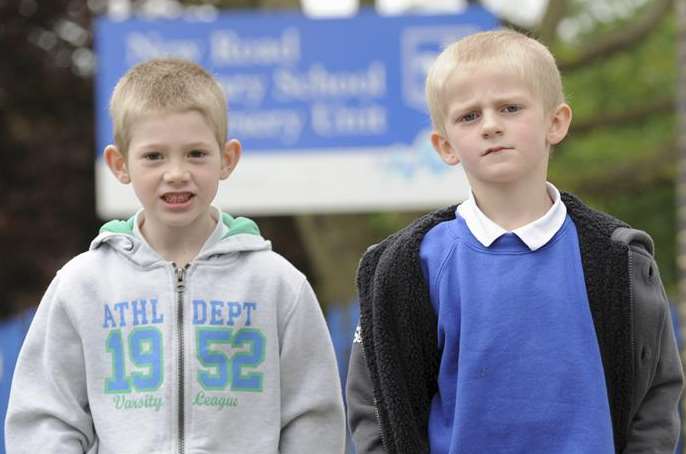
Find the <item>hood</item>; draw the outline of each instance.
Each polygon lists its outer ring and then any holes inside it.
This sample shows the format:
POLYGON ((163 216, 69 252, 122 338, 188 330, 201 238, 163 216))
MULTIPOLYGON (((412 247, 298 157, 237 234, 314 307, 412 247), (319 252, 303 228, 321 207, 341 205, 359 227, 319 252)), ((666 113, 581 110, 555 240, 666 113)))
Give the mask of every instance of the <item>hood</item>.
MULTIPOLYGON (((215 229, 205 243, 194 261, 207 260, 238 252, 258 251, 271 249, 271 243, 263 238, 256 223, 250 219, 242 217, 235 217, 216 209, 218 222, 215 229)), ((141 265, 148 265, 165 260, 146 243, 137 227, 140 218, 142 214, 142 210, 126 220, 113 220, 106 223, 99 229, 99 234, 90 244, 90 250, 94 250, 104 246, 110 247, 125 255, 130 259, 141 265)))

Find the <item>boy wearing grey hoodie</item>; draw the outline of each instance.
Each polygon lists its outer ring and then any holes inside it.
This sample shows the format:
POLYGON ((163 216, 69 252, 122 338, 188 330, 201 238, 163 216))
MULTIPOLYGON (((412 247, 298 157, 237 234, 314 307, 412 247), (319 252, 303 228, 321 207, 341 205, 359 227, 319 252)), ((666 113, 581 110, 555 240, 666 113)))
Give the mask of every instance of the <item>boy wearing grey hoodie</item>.
POLYGON ((115 86, 110 107, 116 144, 106 147, 103 157, 120 183, 131 184, 143 208, 129 220, 106 223, 87 251, 71 260, 57 274, 41 302, 16 365, 5 429, 8 454, 45 452, 65 454, 178 453, 231 453, 280 454, 310 452, 343 453, 345 426, 340 385, 331 341, 318 302, 306 278, 272 249, 251 220, 232 217, 211 206, 220 181, 228 177, 240 159, 241 145, 237 140, 227 140, 227 113, 225 96, 215 80, 196 64, 174 59, 156 59, 133 67, 115 86))

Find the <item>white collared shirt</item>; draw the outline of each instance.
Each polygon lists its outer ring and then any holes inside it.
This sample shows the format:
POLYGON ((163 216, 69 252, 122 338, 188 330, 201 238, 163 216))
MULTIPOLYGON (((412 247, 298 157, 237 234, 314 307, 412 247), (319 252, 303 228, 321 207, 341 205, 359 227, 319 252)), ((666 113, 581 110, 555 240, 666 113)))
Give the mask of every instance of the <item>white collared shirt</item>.
MULTIPOLYGON (((562 203, 559 191, 555 186, 547 181, 546 185, 548 193, 553 202, 552 207, 539 219, 511 231, 525 243, 532 252, 545 245, 557 232, 562 226, 566 218, 567 211, 566 206, 562 203)), ((477 205, 474 196, 471 192, 468 199, 457 207, 456 213, 464 219, 469 230, 480 243, 488 247, 498 238, 504 234, 510 232, 504 229, 486 216, 477 205)))

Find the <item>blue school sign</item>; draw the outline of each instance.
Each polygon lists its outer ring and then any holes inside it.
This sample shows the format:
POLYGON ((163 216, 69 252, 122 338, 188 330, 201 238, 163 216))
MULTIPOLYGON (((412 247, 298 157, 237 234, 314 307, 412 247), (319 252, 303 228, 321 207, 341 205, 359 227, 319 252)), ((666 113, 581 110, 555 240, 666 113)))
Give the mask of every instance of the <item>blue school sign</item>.
MULTIPOLYGON (((445 202, 426 195, 441 193, 441 179, 451 174, 449 203, 466 193, 463 177, 438 162, 425 139, 430 127, 424 100, 424 80, 428 67, 441 49, 461 36, 498 26, 495 18, 482 8, 471 8, 457 15, 381 17, 368 11, 348 19, 309 19, 299 14, 225 13, 205 22, 191 18, 152 21, 137 19, 117 22, 102 18, 96 22, 96 46, 98 57, 96 104, 98 150, 112 142, 111 125, 106 106, 115 83, 132 65, 151 58, 171 55, 191 59, 211 71, 226 91, 229 102, 229 133, 244 145, 244 157, 236 173, 220 193, 218 203, 235 212, 270 213, 308 211, 344 211, 437 205, 445 202), (430 187, 410 191, 423 173, 430 187)), ((103 216, 123 215, 135 208, 105 170, 98 154, 98 206, 103 216)))

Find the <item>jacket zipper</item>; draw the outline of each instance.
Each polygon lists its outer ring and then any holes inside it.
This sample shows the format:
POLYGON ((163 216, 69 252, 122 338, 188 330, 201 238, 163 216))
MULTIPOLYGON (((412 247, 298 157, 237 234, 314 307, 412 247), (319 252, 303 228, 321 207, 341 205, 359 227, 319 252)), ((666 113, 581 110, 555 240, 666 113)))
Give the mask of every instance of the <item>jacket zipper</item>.
POLYGON ((178 347, 178 395, 179 399, 178 408, 178 454, 184 454, 185 450, 184 412, 185 408, 184 355, 184 350, 185 340, 184 333, 183 302, 186 285, 186 272, 190 264, 186 264, 183 268, 178 268, 174 262, 173 265, 176 277, 176 285, 175 287, 177 299, 178 347))
MULTIPOLYGON (((386 443, 380 416, 378 406, 378 402, 376 398, 377 397, 373 397, 374 410, 377 424, 377 430, 383 447, 388 450, 386 443)), ((362 344, 361 352, 363 357, 364 362, 366 363, 366 353, 363 346, 363 342, 362 344)))
MULTIPOLYGON (((629 288, 629 303, 631 323, 630 331, 631 341, 631 347, 632 363, 634 358, 636 358, 636 346, 634 332, 634 316, 633 283, 633 255, 630 244, 628 247, 628 266, 629 288)), ((626 427, 625 428, 627 437, 630 432, 631 420, 630 416, 634 405, 634 398, 633 394, 630 398, 630 413, 627 417, 626 427)), ((635 376, 635 369, 639 366, 635 363, 632 372, 635 376)))
POLYGON ((377 427, 378 433, 382 442, 383 447, 388 450, 385 440, 384 434, 379 413, 377 400, 374 397, 374 406, 375 414, 377 422, 377 427))

